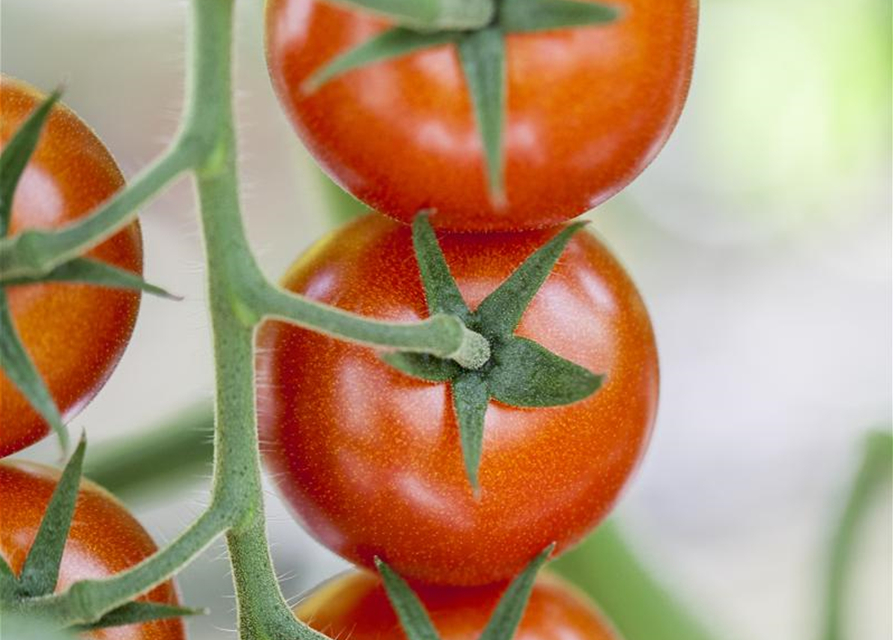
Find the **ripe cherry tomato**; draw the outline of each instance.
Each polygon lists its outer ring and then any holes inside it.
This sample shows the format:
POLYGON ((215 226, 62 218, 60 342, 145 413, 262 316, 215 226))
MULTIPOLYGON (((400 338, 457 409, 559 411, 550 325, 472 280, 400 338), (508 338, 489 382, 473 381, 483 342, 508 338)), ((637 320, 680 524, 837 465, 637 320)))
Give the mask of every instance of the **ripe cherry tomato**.
MULTIPOLYGON (((56 283, 9 287, 7 291, 11 311, 20 336, 66 420, 78 413, 99 391, 120 359, 134 326, 140 302, 139 293, 87 285, 56 283)), ((93 131, 68 108, 56 105, 15 193, 9 235, 28 228, 56 228, 84 216, 123 186, 124 179, 114 160, 93 131)), ((2 371, 0 371, 0 457, 9 455, 47 436, 49 427, 2 371)), ((0 81, 0 149, 45 96, 23 83, 4 77, 0 81)), ((136 221, 86 255, 137 273, 142 272, 142 246, 140 229, 136 221)))
MULTIPOLYGON (((56 592, 63 591, 76 581, 109 577, 139 563, 157 550, 156 545, 135 518, 109 493, 94 483, 84 480, 81 485, 69 535, 63 555, 56 592)), ((0 553, 16 574, 20 572, 58 480, 59 472, 48 467, 20 461, 6 461, 0 464, 0 553)), ((83 636, 94 640, 184 640, 183 622, 179 619, 162 620, 92 631, 83 636)), ((173 604, 178 603, 173 583, 168 581, 138 599, 142 601, 173 604)))
POLYGON ((599 204, 623 188, 644 169, 664 145, 680 114, 690 82, 697 23, 697 0, 624 0, 609 3, 621 10, 620 18, 611 24, 507 35, 507 112, 504 131, 506 205, 494 205, 487 191, 481 142, 455 46, 447 45, 349 72, 310 93, 301 84, 330 60, 391 26, 378 18, 322 0, 268 0, 266 15, 267 61, 275 90, 302 140, 327 172, 346 189, 373 208, 407 223, 422 209, 435 209, 431 224, 449 230, 507 230, 537 228, 568 220, 599 204))
MULTIPOLYGON (((648 314, 632 282, 605 247, 582 231, 572 239, 554 270, 529 306, 516 333, 607 378, 600 391, 580 402, 552 408, 524 409, 491 402, 486 415, 479 498, 475 499, 465 471, 449 387, 408 377, 382 362, 374 351, 279 322, 266 323, 259 334, 258 391, 260 434, 269 471, 295 512, 315 537, 348 560, 369 566, 377 554, 403 576, 426 582, 457 585, 483 584, 513 577, 548 544, 557 540, 559 552, 578 540, 606 515, 646 447, 655 412, 658 390, 657 354, 648 314)), ((409 228, 372 214, 327 237, 295 263, 284 279, 284 287, 320 301, 382 320, 412 321, 428 317, 409 228)), ((472 310, 536 249, 555 234, 555 229, 509 234, 446 234, 440 238, 446 259, 464 297, 472 310)))
MULTIPOLYGON (((333 638, 349 638, 353 640, 405 640, 405 635, 378 578, 368 573, 351 573, 323 585, 295 607, 296 615, 315 629, 333 638)), ((538 579, 515 637, 525 640, 620 640, 618 636, 591 605, 577 591, 555 577, 546 575, 538 579)), ((433 587, 414 587, 443 640, 475 640, 484 629, 505 586, 499 585, 464 589, 433 587)))

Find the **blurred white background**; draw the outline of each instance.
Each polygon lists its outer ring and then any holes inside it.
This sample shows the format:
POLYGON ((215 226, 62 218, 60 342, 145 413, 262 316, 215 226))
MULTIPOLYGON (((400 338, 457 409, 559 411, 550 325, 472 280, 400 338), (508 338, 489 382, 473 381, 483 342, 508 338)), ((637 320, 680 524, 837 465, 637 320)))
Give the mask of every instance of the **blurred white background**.
MULTIPOLYGON (((695 77, 688 107, 670 143, 654 164, 625 192, 594 213, 595 229, 607 239, 638 283, 653 315, 662 359, 662 399, 653 447, 618 512, 644 553, 680 596, 730 640, 799 640, 816 636, 825 545, 868 428, 889 424, 891 417, 891 109, 890 4, 884 0, 704 0, 695 77)), ((180 0, 3 0, 1 70, 47 90, 64 81, 66 102, 93 126, 131 176, 159 153, 176 129, 181 103, 188 5, 180 0)), ((146 297, 133 342, 109 384, 72 426, 88 429, 93 443, 138 430, 211 396, 212 377, 200 247, 191 188, 182 183, 144 210, 147 279, 186 297, 179 304, 146 297)), ((254 248, 273 279, 330 224, 322 208, 318 178, 273 97, 262 55, 262 2, 239 2, 237 45, 237 96, 246 220, 254 248)), ((853 640, 891 639, 891 501, 889 492, 878 501, 860 548, 860 565, 850 604, 853 640)), ((291 597, 344 565, 308 539, 271 493, 268 501, 276 562, 291 597)), ((213 607, 212 616, 190 623, 192 640, 235 636, 219 632, 234 626, 227 564, 218 545, 187 570, 179 583, 188 604, 213 607)), ((177 534, 206 500, 199 484, 166 501, 139 506, 137 512, 160 542, 177 534)), ((28 457, 55 457, 53 442, 28 451, 28 457)))

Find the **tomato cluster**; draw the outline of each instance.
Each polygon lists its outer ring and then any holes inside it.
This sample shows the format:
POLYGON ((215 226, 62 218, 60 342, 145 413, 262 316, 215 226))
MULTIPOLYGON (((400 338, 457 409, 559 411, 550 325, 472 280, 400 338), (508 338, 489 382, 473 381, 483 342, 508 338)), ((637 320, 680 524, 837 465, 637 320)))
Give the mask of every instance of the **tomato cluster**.
MULTIPOLYGON (((530 0, 542 11, 562 13, 542 30, 518 18, 517 0, 497 0, 493 23, 447 37, 405 33, 376 17, 318 0, 267 0, 267 54, 273 85, 301 138, 336 182, 391 219, 370 213, 327 237, 294 263, 282 285, 308 299, 386 322, 418 322, 435 313, 450 313, 487 345, 479 368, 419 353, 382 354, 288 322, 270 321, 257 335, 258 423, 266 466, 300 520, 319 541, 355 564, 372 568, 379 559, 411 581, 443 640, 473 639, 484 630, 506 586, 537 555, 568 550, 607 515, 645 452, 659 396, 657 351, 648 312, 624 268, 595 236, 562 224, 607 199, 638 175, 664 144, 682 109, 691 73, 697 6, 695 0, 621 0, 605 24, 563 22, 599 0, 530 0), (426 51, 402 50, 315 84, 321 72, 385 36, 439 44, 426 51), (468 60, 482 62, 475 38, 484 31, 495 37, 505 86, 484 88, 505 113, 481 107, 480 78, 471 81, 468 60), (586 393, 563 389, 582 380, 586 393)), ((140 300, 136 293, 88 285, 45 283, 6 286, 15 328, 66 420, 91 399, 109 376, 130 337, 140 300)), ((15 193, 9 231, 59 227, 88 214, 123 185, 121 173, 100 141, 71 111, 56 107, 15 193)), ((81 490, 56 589, 63 590, 77 580, 112 575, 149 557, 156 549, 142 528, 110 495, 88 483, 81 490)), ((327 585, 299 606, 296 615, 333 637, 404 639, 379 578, 357 572, 327 585)), ((51 471, 18 462, 0 464, 0 557, 19 574, 59 477, 51 471)), ((545 577, 535 584, 518 632, 530 640, 613 640, 617 636, 590 605, 554 578, 545 577)), ((0 373, 0 458, 46 436, 47 426, 5 374, 0 373)), ((4 78, 0 84, 0 146, 5 145, 42 98, 34 90, 4 78)), ((138 274, 142 266, 140 231, 136 222, 92 250, 87 256, 138 274)), ((175 619, 91 632, 93 638, 181 640, 183 623, 175 619)), ((169 582, 144 595, 146 602, 177 602, 169 582)))
MULTIPOLYGON (((690 80, 698 7, 694 0, 621 1, 617 21, 604 25, 505 34, 504 194, 488 187, 485 145, 471 79, 463 76, 462 35, 424 51, 404 51, 352 66, 321 84, 316 79, 363 49, 402 38, 386 20, 320 0, 267 0, 267 58, 273 85, 300 138, 328 173, 355 196, 396 222, 371 214, 328 236, 295 262, 284 278, 284 287, 314 300, 387 321, 417 321, 431 315, 431 291, 413 256, 413 236, 406 224, 427 209, 448 268, 470 313, 561 229, 556 226, 612 196, 638 175, 664 144, 680 113, 690 80)), ((470 484, 456 383, 413 377, 364 348, 282 322, 268 322, 258 334, 258 418, 264 457, 272 477, 302 523, 321 542, 353 563, 371 567, 377 556, 416 584, 446 638, 470 638, 481 629, 502 585, 551 541, 560 553, 590 531, 610 509, 646 449, 659 394, 657 354, 647 310, 624 269, 594 236, 581 232, 573 238, 523 314, 514 334, 605 378, 596 394, 558 407, 488 400, 477 487, 470 484)), ((342 579, 298 610, 319 629, 361 637, 402 637, 374 579, 360 575, 342 579)), ((568 599, 552 584, 538 587, 528 619, 542 606, 556 626, 550 632, 522 625, 530 638, 607 638, 591 620, 561 631, 561 612, 542 602, 568 599)), ((483 380, 499 365, 497 344, 481 374, 483 380)))
MULTIPOLYGON (((548 542, 557 541, 559 551, 580 538, 605 515, 643 452, 654 416, 658 385, 656 352, 647 312, 624 271, 595 238, 582 234, 573 240, 525 313, 516 333, 607 378, 607 383, 596 395, 567 406, 533 409, 493 403, 486 416, 479 494, 472 491, 464 474, 455 412, 450 409, 450 386, 421 381, 394 370, 364 349, 285 324, 268 324, 259 336, 260 426, 267 461, 283 493, 312 534, 344 557, 367 566, 380 555, 405 575, 429 583, 472 585, 507 579, 548 542)), ((267 7, 268 60, 274 85, 301 138, 335 179, 378 210, 405 222, 430 206, 432 223, 446 230, 490 230, 544 227, 577 215, 619 189, 641 170, 664 142, 681 109, 689 79, 696 20, 696 3, 680 0, 657 6, 630 0, 614 25, 507 35, 506 202, 497 207, 485 188, 482 146, 476 140, 474 117, 454 47, 446 46, 353 70, 316 89, 306 83, 324 63, 389 28, 385 21, 315 0, 269 0, 267 7)), ((386 320, 418 320, 428 315, 408 228, 369 216, 325 239, 294 265, 283 282, 287 288, 317 300, 386 320)), ((555 232, 555 228, 526 233, 442 234, 438 240, 464 300, 474 308, 555 232)))

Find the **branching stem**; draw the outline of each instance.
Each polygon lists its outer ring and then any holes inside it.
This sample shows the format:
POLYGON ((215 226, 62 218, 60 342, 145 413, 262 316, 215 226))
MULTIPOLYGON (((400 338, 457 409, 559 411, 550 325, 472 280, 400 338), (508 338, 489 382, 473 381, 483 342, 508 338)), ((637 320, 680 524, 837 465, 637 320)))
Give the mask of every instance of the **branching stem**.
POLYGON ((170 149, 133 183, 87 218, 57 231, 28 232, 0 241, 0 280, 42 275, 102 242, 133 219, 136 209, 182 173, 193 171, 199 199, 205 249, 216 374, 214 473, 211 506, 178 539, 140 564, 109 579, 80 581, 63 593, 22 601, 15 606, 20 609, 47 616, 64 625, 92 623, 109 611, 168 579, 225 532, 239 598, 239 617, 243 640, 252 640, 277 636, 310 640, 324 637, 294 619, 279 589, 267 546, 255 412, 254 331, 265 318, 276 318, 363 344, 438 355, 473 368, 482 366, 490 355, 486 339, 467 329, 457 317, 442 315, 417 323, 394 324, 368 319, 317 303, 275 287, 263 275, 248 245, 239 205, 236 144, 231 98, 231 53, 233 0, 193 0, 194 37, 187 106, 183 129, 170 149))

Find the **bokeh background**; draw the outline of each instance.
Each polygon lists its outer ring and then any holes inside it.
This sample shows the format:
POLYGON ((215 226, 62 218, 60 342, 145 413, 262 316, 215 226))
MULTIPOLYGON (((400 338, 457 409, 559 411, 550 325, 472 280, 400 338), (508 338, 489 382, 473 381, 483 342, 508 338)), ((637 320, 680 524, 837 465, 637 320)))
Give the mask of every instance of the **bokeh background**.
MULTIPOLYGON (((662 397, 653 446, 617 513, 640 553, 668 587, 722 637, 731 640, 795 640, 816 637, 822 608, 822 586, 829 535, 860 456, 864 432, 891 421, 891 6, 888 0, 703 0, 696 70, 688 106, 671 141, 653 165, 627 190, 592 214, 596 229, 626 264, 651 309, 662 358, 662 397)), ((2 70, 47 90, 64 81, 67 101, 99 134, 131 176, 163 149, 176 130, 181 104, 189 6, 181 0, 2 0, 2 70)), ((211 397, 212 374, 199 238, 190 185, 181 183, 146 208, 143 218, 148 279, 186 297, 180 304, 146 297, 133 341, 109 385, 71 427, 88 430, 94 450, 112 438, 140 433, 211 397)), ((326 210, 323 181, 292 133, 272 94, 263 59, 261 1, 239 3, 236 58, 243 197, 250 238, 268 274, 277 279, 291 260, 333 224, 326 210)), ((848 597, 848 636, 856 640, 891 639, 891 499, 889 488, 877 499, 860 534, 857 570, 848 597)), ((307 538, 270 491, 268 504, 275 559, 289 597, 345 567, 343 563, 307 538)), ((234 613, 224 548, 217 544, 184 573, 179 583, 188 604, 212 607, 211 616, 189 622, 193 640, 233 637, 234 613)), ((208 479, 197 476, 130 503, 160 543, 176 535, 206 504, 208 479)), ((26 451, 30 458, 57 459, 53 442, 26 451)))

